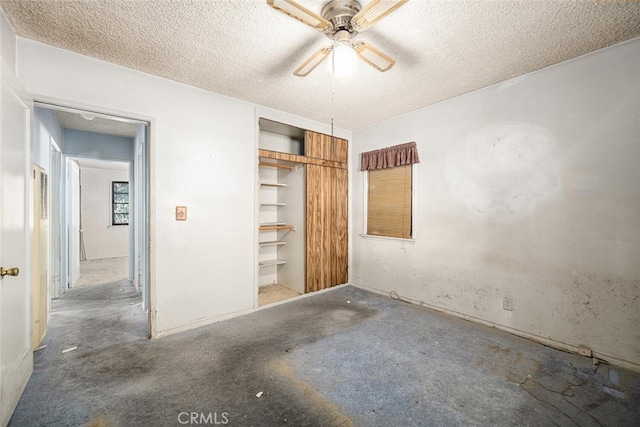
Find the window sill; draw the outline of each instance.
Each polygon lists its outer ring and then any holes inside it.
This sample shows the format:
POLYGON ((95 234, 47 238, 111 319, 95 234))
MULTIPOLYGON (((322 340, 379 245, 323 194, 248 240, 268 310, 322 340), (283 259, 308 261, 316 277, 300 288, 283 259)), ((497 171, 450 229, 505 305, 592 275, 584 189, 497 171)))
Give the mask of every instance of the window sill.
POLYGON ((367 239, 385 240, 392 241, 396 241, 412 243, 416 243, 418 239, 414 238, 402 238, 385 236, 373 235, 364 234, 360 234, 360 237, 367 239))

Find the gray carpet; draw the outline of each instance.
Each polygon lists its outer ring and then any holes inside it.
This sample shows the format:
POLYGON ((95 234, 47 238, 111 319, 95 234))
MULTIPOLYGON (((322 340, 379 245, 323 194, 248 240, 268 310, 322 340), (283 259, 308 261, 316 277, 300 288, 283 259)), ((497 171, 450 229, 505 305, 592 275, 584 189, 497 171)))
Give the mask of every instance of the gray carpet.
POLYGON ((147 341, 145 318, 139 306, 140 296, 128 282, 76 288, 53 302, 50 329, 44 343, 48 347, 35 353, 35 370, 9 426, 149 426, 210 425, 254 426, 330 426, 334 425, 397 426, 547 426, 640 426, 640 380, 638 374, 605 365, 594 366, 590 359, 554 350, 511 335, 355 288, 344 287, 159 340, 147 341), (75 346, 76 350, 63 354, 62 350, 75 346))

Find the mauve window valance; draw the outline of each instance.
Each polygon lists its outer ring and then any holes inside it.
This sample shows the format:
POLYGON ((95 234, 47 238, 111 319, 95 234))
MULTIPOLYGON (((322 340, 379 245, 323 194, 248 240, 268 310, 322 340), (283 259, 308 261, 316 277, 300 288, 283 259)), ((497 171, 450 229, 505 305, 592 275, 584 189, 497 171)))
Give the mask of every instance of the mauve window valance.
POLYGON ((383 169, 414 164, 420 162, 419 160, 416 142, 407 143, 385 148, 367 152, 361 153, 361 171, 383 169))

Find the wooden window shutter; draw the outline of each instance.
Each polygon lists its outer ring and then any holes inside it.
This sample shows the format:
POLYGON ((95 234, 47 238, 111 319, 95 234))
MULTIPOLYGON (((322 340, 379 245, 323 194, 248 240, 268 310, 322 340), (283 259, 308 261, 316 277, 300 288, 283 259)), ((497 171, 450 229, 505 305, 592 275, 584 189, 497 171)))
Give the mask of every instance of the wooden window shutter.
POLYGON ((403 238, 411 238, 412 214, 412 165, 374 170, 369 170, 368 199, 367 234, 403 238))

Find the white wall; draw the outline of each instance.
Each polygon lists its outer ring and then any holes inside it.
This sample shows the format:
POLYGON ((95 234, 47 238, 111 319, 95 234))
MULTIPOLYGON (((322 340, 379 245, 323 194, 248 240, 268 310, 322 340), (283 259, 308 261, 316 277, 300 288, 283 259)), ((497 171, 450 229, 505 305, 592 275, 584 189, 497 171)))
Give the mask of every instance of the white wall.
POLYGON ((51 139, 53 139, 60 149, 63 143, 63 130, 55 114, 52 110, 36 107, 33 114, 33 134, 32 161, 38 165, 50 174, 51 170, 50 162, 51 152, 51 139))
POLYGON ((247 255, 253 253, 254 183, 254 112, 250 105, 193 88, 27 40, 19 39, 18 76, 36 99, 41 96, 66 100, 130 114, 147 116, 154 120, 151 130, 151 285, 154 292, 151 302, 152 315, 155 319, 152 335, 156 336, 253 308, 253 258, 247 255), (188 206, 188 220, 184 223, 175 221, 175 205, 188 206))
POLYGON ((278 258, 286 260, 287 264, 281 267, 278 276, 278 282, 301 294, 305 293, 306 249, 306 166, 299 165, 292 170, 278 170, 278 182, 285 183, 286 187, 279 190, 279 202, 287 203, 285 207, 274 208, 278 211, 278 221, 297 226, 295 230, 279 230, 278 235, 278 240, 285 240, 288 244, 278 247, 278 258))
MULTIPOLYGON (((28 40, 18 38, 18 76, 35 99, 61 101, 94 110, 151 121, 150 136, 150 262, 152 334, 156 336, 196 326, 254 309, 257 241, 257 218, 256 193, 257 171, 257 117, 261 116, 320 132, 329 132, 329 126, 229 98, 28 40), (188 206, 187 222, 175 222, 176 205, 188 206)), ((336 136, 349 137, 348 132, 337 130, 336 136)))
POLYGON ((383 292, 397 291, 403 297, 563 346, 586 346, 604 358, 640 368, 640 161, 640 84, 640 38, 414 112, 353 133, 354 155, 351 162, 353 263, 350 267, 351 283, 383 292), (422 162, 416 167, 417 239, 414 243, 363 238, 363 182, 367 174, 359 171, 359 152, 416 140, 422 162), (513 298, 514 311, 503 310, 503 297, 513 298))
POLYGON ((0 53, 2 59, 12 73, 15 73, 16 67, 16 37, 9 23, 4 14, 0 12, 0 53))
POLYGON ((63 153, 69 156, 93 158, 94 159, 124 161, 133 161, 134 155, 134 139, 125 137, 68 129, 63 130, 64 145, 62 149, 63 153))
POLYGON ((83 236, 86 259, 97 259, 129 256, 129 225, 111 226, 111 181, 130 181, 128 164, 126 169, 117 169, 86 167, 82 166, 80 170, 81 178, 81 213, 83 236))

